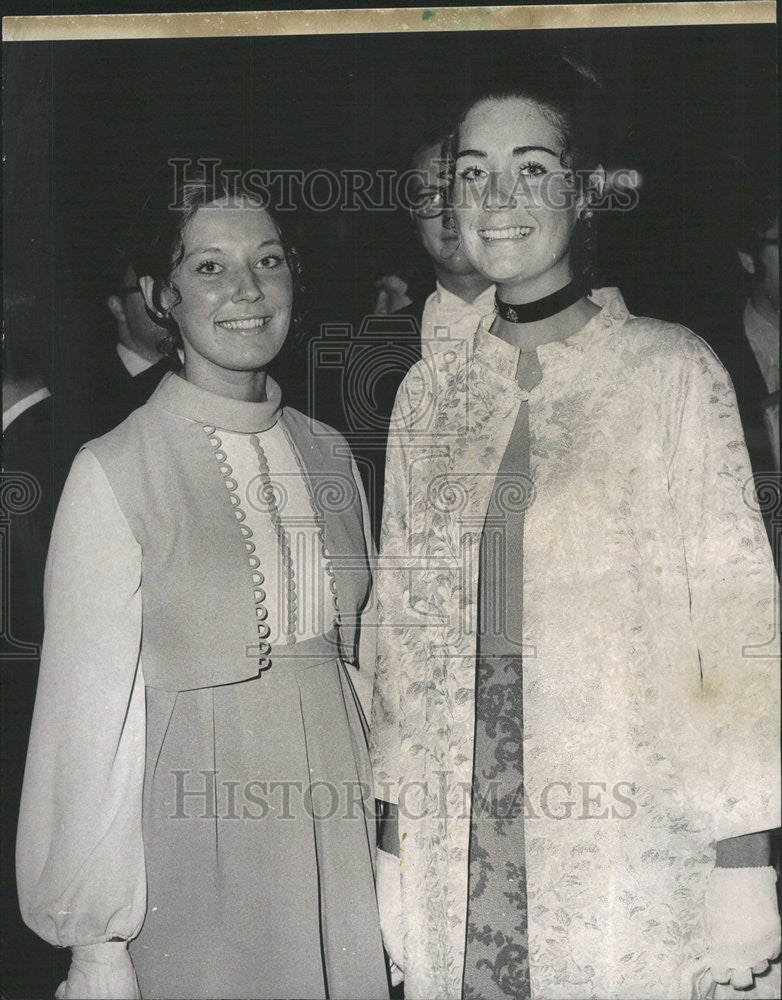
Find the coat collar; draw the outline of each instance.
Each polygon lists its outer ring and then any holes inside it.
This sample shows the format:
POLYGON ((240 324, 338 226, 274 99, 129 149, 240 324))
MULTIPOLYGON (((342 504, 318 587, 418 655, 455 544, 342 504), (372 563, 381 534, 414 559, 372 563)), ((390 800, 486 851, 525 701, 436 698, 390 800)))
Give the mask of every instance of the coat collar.
MULTIPOLYGON (((630 315, 618 288, 607 287, 592 291, 589 297, 592 302, 600 307, 600 311, 576 333, 562 341, 553 341, 539 346, 536 353, 543 369, 557 358, 569 355, 572 351, 582 352, 587 344, 612 333, 628 319, 630 315)), ((477 360, 503 378, 516 382, 520 355, 519 348, 502 340, 489 331, 497 314, 493 312, 482 317, 475 335, 472 353, 477 360)))

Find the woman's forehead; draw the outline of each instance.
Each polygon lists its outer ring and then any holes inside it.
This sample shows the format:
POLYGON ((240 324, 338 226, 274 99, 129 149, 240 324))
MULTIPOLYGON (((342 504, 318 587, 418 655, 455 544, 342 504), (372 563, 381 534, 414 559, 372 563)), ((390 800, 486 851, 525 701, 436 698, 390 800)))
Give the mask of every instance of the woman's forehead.
POLYGON ((531 99, 520 97, 503 97, 505 98, 483 100, 470 109, 459 132, 459 149, 474 148, 488 151, 497 148, 529 146, 539 146, 562 152, 562 143, 559 131, 540 105, 531 99))
POLYGON ((230 243, 256 239, 265 240, 280 238, 277 227, 266 209, 257 203, 247 199, 214 202, 199 207, 186 225, 182 235, 185 244, 210 238, 230 243))

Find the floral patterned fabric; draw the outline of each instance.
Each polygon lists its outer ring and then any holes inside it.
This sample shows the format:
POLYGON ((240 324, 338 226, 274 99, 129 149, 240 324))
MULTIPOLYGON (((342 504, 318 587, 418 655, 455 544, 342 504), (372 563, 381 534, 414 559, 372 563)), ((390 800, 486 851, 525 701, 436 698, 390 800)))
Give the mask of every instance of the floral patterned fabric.
POLYGON ((466 945, 463 1000, 513 1000, 529 996, 529 952, 527 938, 527 907, 524 850, 524 822, 522 742, 522 688, 523 666, 521 656, 477 656, 475 760, 472 793, 466 945))
POLYGON ((377 797, 399 803, 407 998, 460 998, 465 947, 471 786, 473 761, 478 546, 494 480, 522 399, 529 400, 531 473, 536 488, 524 518, 524 719, 525 820, 531 995, 542 998, 679 997, 680 975, 704 950, 703 896, 717 840, 779 825, 779 681, 775 578, 770 551, 756 505, 733 391, 725 371, 704 342, 682 327, 629 315, 618 290, 602 289, 592 295, 600 311, 577 335, 538 348, 543 380, 527 393, 514 380, 519 351, 488 333, 492 317, 483 319, 472 347, 426 356, 409 372, 398 394, 390 437, 378 590, 381 607, 372 737, 377 797))

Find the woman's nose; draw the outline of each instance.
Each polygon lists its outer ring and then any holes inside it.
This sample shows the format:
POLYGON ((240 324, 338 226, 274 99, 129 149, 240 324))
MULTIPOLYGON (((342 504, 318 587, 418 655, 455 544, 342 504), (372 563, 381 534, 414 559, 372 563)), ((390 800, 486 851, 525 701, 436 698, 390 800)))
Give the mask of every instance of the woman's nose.
POLYGON ((489 177, 484 202, 485 209, 491 211, 500 211, 509 208, 515 208, 517 204, 516 192, 512 178, 499 171, 491 171, 489 177))
POLYGON ((232 301, 249 301, 253 302, 261 300, 265 298, 261 285, 261 277, 251 269, 247 268, 240 273, 235 291, 232 297, 232 301))

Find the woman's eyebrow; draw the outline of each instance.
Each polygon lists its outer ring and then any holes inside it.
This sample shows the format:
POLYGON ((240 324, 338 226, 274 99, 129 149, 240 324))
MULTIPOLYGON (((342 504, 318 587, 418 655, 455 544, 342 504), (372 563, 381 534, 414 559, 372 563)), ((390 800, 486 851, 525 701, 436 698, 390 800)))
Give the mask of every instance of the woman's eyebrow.
MULTIPOLYGON (((223 253, 222 247, 216 246, 205 246, 195 248, 185 255, 184 260, 188 260, 190 257, 204 253, 223 253)), ((269 246, 281 247, 283 243, 278 239, 270 238, 259 243, 255 249, 259 250, 269 246)))
POLYGON ((524 155, 530 152, 537 151, 545 152, 555 157, 559 157, 561 153, 540 145, 529 145, 516 147, 511 151, 513 156, 524 155))
MULTIPOLYGON (((515 156, 524 155, 532 151, 538 151, 545 152, 555 157, 559 157, 561 153, 541 145, 528 145, 514 147, 511 154, 515 156)), ((475 149, 463 149, 456 153, 456 159, 465 156, 472 156, 485 159, 488 155, 486 152, 475 149)))
POLYGON ((192 256, 197 254, 211 252, 209 253, 217 252, 217 253, 221 252, 221 248, 217 246, 205 246, 201 247, 197 247, 193 248, 190 252, 186 254, 184 259, 187 259, 192 256))

